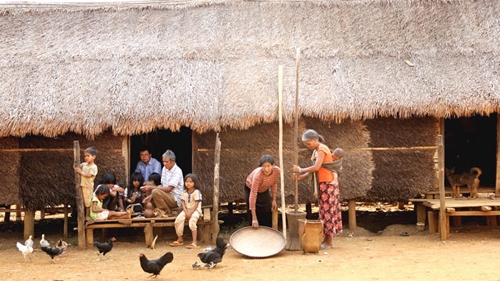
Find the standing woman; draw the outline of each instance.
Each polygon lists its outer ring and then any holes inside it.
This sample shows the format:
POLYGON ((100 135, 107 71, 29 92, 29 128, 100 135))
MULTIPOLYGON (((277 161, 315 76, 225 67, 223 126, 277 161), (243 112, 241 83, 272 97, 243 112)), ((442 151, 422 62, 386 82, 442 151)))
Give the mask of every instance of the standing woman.
POLYGON ((260 158, 259 167, 255 169, 248 175, 244 189, 247 206, 247 215, 250 224, 253 228, 257 228, 261 225, 272 227, 272 212, 277 209, 276 198, 277 185, 280 174, 280 168, 275 165, 274 158, 270 155, 264 155, 260 158), (251 218, 248 214, 251 213, 251 218))
POLYGON ((337 174, 323 167, 322 164, 332 162, 332 155, 329 149, 323 142, 323 137, 313 130, 309 129, 304 132, 301 139, 308 149, 313 150, 312 158, 314 165, 304 168, 294 165, 292 170, 296 175, 297 179, 302 179, 308 177, 309 173, 317 173, 317 177, 319 192, 319 219, 323 221, 324 225, 324 239, 321 245, 322 249, 328 249, 332 247, 332 238, 342 231, 342 222, 340 198, 337 174))

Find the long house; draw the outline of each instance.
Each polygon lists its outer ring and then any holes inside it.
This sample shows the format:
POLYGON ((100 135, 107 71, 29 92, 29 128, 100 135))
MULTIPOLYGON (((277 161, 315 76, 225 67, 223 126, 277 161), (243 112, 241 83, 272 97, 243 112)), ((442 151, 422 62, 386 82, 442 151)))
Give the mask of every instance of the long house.
MULTIPOLYGON (((256 167, 261 154, 272 154, 278 161, 279 125, 278 68, 283 65, 283 116, 285 189, 286 203, 292 204, 294 195, 291 167, 298 149, 300 165, 307 165, 311 154, 304 146, 294 147, 295 97, 298 91, 299 133, 311 127, 321 133, 331 148, 342 147, 346 152, 340 185, 343 200, 373 201, 403 201, 438 188, 437 164, 440 157, 445 157, 445 165, 464 172, 476 165, 483 170, 481 185, 498 191, 498 115, 500 102, 500 2, 484 0, 471 1, 343 0, 321 1, 164 1, 158 0, 91 3, 30 3, 10 1, 0 5, 0 151, 3 178, 0 184, 0 205, 19 204, 32 211, 48 205, 74 204, 73 141, 78 140, 81 148, 94 145, 99 151, 96 161, 100 171, 96 181, 106 172, 116 172, 120 184, 125 185, 138 160, 138 148, 145 144, 153 146, 153 156, 159 159, 166 149, 174 149, 183 172, 197 172, 204 184, 203 196, 210 205, 214 178, 214 150, 216 134, 221 140, 219 202, 231 202, 243 199, 243 184, 248 173, 256 167), (438 155, 438 136, 444 137, 445 155, 438 155)), ((311 185, 301 181, 298 195, 300 203, 312 202, 311 185)))

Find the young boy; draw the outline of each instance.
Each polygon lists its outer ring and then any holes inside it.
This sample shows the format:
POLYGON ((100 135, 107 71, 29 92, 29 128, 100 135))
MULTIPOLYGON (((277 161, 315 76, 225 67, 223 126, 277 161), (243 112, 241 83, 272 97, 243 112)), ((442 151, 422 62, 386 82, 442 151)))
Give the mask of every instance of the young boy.
POLYGON ((85 212, 86 216, 89 216, 90 207, 90 203, 93 195, 94 187, 94 180, 98 172, 98 168, 94 162, 97 155, 97 151, 94 147, 90 147, 84 150, 84 162, 80 164, 80 167, 75 167, 75 172, 81 175, 81 183, 80 185, 82 189, 83 197, 85 208, 85 212))
POLYGON ((143 199, 142 204, 143 204, 145 208, 144 215, 146 218, 153 217, 159 215, 161 218, 161 214, 157 214, 159 213, 154 210, 154 206, 152 201, 151 203, 152 198, 151 191, 155 188, 159 186, 161 186, 161 175, 157 173, 153 172, 154 173, 151 173, 148 179, 144 182, 144 186, 140 187, 141 191, 145 193, 146 197, 143 199))

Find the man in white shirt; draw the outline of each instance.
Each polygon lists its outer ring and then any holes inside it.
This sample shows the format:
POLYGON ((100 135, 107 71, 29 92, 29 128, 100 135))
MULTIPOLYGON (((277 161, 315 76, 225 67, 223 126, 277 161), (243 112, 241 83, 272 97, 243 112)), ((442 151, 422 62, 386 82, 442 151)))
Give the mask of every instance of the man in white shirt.
POLYGON ((167 150, 162 156, 162 161, 164 166, 162 170, 161 182, 161 186, 151 186, 143 187, 149 189, 145 191, 151 190, 152 200, 155 207, 167 215, 171 213, 171 208, 176 208, 181 206, 181 197, 184 187, 184 182, 182 170, 176 165, 176 157, 173 151, 167 150))

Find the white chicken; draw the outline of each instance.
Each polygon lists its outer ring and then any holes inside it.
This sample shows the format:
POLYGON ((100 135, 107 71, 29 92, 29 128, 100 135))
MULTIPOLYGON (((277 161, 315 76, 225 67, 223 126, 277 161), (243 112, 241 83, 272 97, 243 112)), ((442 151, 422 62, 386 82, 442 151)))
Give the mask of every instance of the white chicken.
POLYGON ((28 245, 24 245, 18 242, 17 242, 16 246, 23 255, 24 259, 28 261, 28 260, 31 261, 31 257, 30 255, 33 251, 33 247, 32 247, 28 245))
POLYGON ((45 241, 45 236, 46 235, 42 234, 40 242, 40 246, 43 247, 50 247, 50 243, 46 240, 45 241))
POLYGON ((29 238, 26 240, 24 245, 26 246, 30 246, 33 250, 34 246, 34 241, 32 239, 32 235, 29 235, 29 238))

